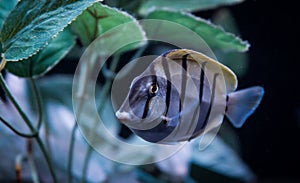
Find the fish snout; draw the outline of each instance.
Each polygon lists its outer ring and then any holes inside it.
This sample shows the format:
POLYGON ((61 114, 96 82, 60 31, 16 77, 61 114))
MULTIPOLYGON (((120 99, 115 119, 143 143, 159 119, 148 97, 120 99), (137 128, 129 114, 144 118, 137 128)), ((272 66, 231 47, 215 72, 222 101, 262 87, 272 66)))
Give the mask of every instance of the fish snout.
POLYGON ((122 111, 117 111, 115 115, 116 115, 117 119, 121 122, 124 123, 130 120, 131 118, 131 117, 130 113, 122 111))

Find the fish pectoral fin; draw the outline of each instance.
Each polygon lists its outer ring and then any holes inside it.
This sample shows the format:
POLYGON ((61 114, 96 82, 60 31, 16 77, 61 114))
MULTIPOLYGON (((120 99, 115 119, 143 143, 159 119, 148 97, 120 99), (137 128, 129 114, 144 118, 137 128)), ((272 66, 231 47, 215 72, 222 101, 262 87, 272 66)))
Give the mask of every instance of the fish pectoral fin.
POLYGON ((168 117, 163 115, 162 114, 161 119, 169 122, 170 121, 177 119, 182 115, 180 113, 174 116, 170 117, 168 117))
POLYGON ((167 117, 163 115, 162 114, 161 119, 164 121, 170 122, 172 119, 172 118, 167 117))
POLYGON ((264 94, 264 90, 263 88, 258 86, 248 88, 244 89, 229 94, 228 97, 227 107, 226 116, 230 121, 233 125, 233 126, 237 128, 241 127, 249 116, 253 113, 260 103, 264 94))

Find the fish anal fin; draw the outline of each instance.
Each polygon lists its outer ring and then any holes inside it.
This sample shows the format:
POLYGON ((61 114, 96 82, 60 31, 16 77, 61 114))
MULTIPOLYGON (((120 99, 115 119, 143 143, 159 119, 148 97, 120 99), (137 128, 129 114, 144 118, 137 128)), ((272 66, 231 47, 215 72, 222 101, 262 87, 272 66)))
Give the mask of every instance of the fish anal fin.
POLYGON ((213 141, 217 134, 219 130, 220 126, 219 126, 215 128, 210 130, 211 131, 205 132, 200 136, 199 146, 199 150, 202 151, 206 149, 213 141))

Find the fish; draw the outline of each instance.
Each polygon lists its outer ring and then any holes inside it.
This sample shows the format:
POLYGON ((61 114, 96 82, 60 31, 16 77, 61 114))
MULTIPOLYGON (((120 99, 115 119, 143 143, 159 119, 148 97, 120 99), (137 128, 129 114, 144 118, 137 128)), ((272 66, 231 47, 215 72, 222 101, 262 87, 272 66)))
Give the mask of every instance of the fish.
MULTIPOLYGON (((206 134, 216 134, 226 116, 234 127, 240 128, 260 104, 264 94, 264 88, 260 86, 254 86, 236 91, 237 87, 237 77, 229 68, 217 61, 199 52, 187 49, 174 49, 163 54, 154 59, 144 71, 138 76, 134 78, 130 86, 129 91, 124 101, 115 114, 118 120, 129 128, 134 133, 146 141, 159 144, 174 144, 182 142, 186 142, 206 134)), ((214 135, 207 135, 208 141, 203 140, 206 146, 213 140, 214 135)))

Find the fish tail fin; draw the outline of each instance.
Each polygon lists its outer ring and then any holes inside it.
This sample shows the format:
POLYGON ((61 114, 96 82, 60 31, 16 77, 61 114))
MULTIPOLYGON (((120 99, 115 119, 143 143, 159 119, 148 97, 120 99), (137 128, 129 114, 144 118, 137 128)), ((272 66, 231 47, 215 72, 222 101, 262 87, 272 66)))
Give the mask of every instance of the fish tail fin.
POLYGON ((247 118, 253 113, 260 103, 264 94, 264 90, 262 87, 258 86, 248 88, 244 89, 228 94, 227 108, 226 113, 226 117, 230 120, 234 127, 239 128, 243 125, 247 118))

